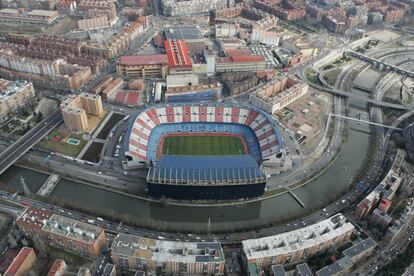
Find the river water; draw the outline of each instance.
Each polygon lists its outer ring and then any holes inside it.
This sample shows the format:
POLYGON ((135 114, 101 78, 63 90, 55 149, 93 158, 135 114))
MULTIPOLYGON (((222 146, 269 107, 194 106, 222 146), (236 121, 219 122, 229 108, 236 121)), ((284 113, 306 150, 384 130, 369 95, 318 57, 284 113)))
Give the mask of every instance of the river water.
MULTIPOLYGON (((206 222, 209 218, 213 221, 232 221, 256 219, 266 219, 279 220, 294 216, 306 211, 288 194, 284 194, 258 202, 234 206, 220 207, 193 207, 171 206, 165 207, 160 204, 148 202, 135 198, 86 185, 70 180, 62 179, 53 192, 53 196, 69 199, 77 204, 92 208, 113 209, 120 213, 130 214, 136 217, 170 221, 201 222, 206 222)), ((367 152, 369 137, 369 127, 351 122, 349 126, 349 136, 340 155, 330 168, 317 178, 293 192, 303 201, 308 208, 320 207, 328 202, 334 195, 347 189, 350 181, 362 165, 367 152)), ((24 177, 31 191, 35 193, 46 179, 48 175, 26 169, 16 167, 12 167, 0 177, 0 181, 21 189, 19 178, 20 174, 24 177)))
MULTIPOLYGON (((68 199, 81 206, 94 208, 111 209, 122 214, 129 214, 141 219, 150 218, 163 221, 192 222, 207 222, 210 218, 211 222, 242 221, 255 219, 276 221, 299 215, 309 211, 308 209, 321 208, 334 198, 338 193, 345 192, 349 187, 350 182, 362 166, 367 155, 369 144, 369 125, 359 125, 355 122, 347 122, 348 137, 339 156, 332 165, 322 174, 302 187, 297 188, 294 192, 307 207, 303 209, 290 194, 286 193, 257 202, 240 205, 221 207, 210 206, 206 207, 187 207, 170 205, 166 207, 160 204, 145 201, 136 198, 83 184, 70 180, 62 179, 52 193, 53 196, 68 199)), ((0 182, 4 182, 11 186, 20 187, 19 180, 19 175, 23 175, 33 193, 37 190, 48 175, 16 167, 12 167, 0 177, 0 182)), ((359 80, 366 86, 374 85, 376 74, 369 69, 366 74, 362 75, 359 80)), ((351 100, 349 114, 365 113, 366 105, 351 100)), ((354 90, 354 93, 369 96, 365 92, 354 90)))

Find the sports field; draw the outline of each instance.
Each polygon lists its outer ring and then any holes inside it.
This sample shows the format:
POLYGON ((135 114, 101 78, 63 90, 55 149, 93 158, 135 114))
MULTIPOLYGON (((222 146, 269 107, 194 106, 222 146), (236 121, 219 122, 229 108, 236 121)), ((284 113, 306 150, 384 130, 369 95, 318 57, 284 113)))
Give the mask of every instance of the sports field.
POLYGON ((188 136, 175 136, 165 137, 163 145, 162 154, 178 155, 237 155, 246 153, 244 145, 240 137, 236 136, 194 136, 190 135, 188 136))

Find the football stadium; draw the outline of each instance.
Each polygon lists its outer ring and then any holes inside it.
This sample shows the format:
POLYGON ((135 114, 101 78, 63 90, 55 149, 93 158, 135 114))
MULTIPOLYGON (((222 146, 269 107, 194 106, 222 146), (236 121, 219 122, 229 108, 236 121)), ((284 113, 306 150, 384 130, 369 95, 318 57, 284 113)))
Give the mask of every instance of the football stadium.
POLYGON ((153 106, 135 115, 132 119, 125 141, 125 155, 128 167, 148 167, 147 179, 149 196, 156 198, 190 199, 195 200, 254 198, 261 196, 265 188, 267 176, 264 167, 264 163, 270 165, 279 163, 284 151, 284 145, 281 133, 277 122, 265 112, 250 105, 212 103, 200 104, 181 103, 183 104, 162 104, 153 106))

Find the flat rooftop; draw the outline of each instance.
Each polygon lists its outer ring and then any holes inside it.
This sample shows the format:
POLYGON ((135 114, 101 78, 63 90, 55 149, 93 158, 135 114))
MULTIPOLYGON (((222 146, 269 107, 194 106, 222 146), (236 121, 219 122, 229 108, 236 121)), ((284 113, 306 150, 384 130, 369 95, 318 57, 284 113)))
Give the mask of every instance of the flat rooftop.
POLYGON ((165 28, 165 33, 166 39, 171 40, 169 39, 180 40, 199 40, 203 39, 203 36, 200 31, 198 27, 194 25, 185 25, 181 26, 174 26, 165 28))
POLYGON ((30 83, 26 81, 22 80, 16 81, 11 81, 4 79, 0 78, 0 102, 6 100, 11 96, 22 91, 24 91, 26 87, 30 85, 30 83))
POLYGON ((5 9, 0 9, 0 13, 15 15, 19 14, 19 11, 17 9, 3 8, 5 9))
POLYGON ((41 16, 50 17, 57 16, 60 14, 56 11, 44 10, 33 10, 27 13, 27 14, 31 16, 41 16))
POLYGON ((114 240, 112 246, 112 254, 117 254, 161 262, 174 262, 193 263, 197 262, 201 263, 216 262, 224 262, 224 254, 220 244, 216 242, 191 242, 171 241, 150 239, 142 237, 126 234, 119 234, 114 240))
POLYGON ((248 260, 253 259, 259 259, 272 256, 283 255, 300 250, 302 250, 334 239, 343 234, 354 230, 354 226, 349 222, 346 219, 342 214, 336 214, 336 215, 312 225, 288 232, 272 236, 255 239, 251 239, 242 241, 243 246, 243 250, 248 260))
POLYGON ((349 248, 344 251, 343 254, 347 257, 351 259, 357 256, 366 251, 376 247, 378 245, 377 244, 372 238, 368 238, 349 248))
POLYGON ((16 220, 16 224, 24 226, 26 228, 35 229, 39 230, 43 227, 45 223, 53 214, 53 213, 46 211, 45 211, 31 207, 30 207, 16 220))
POLYGON ((103 230, 99 227, 94 225, 82 222, 66 217, 57 214, 53 214, 49 219, 44 225, 42 229, 43 231, 55 234, 56 235, 63 236, 69 239, 78 241, 84 243, 94 243, 100 234, 103 230))
POLYGON ((132 66, 145 65, 164 64, 168 64, 168 58, 166 54, 158 54, 156 55, 146 55, 126 56, 122 56, 118 59, 117 64, 121 65, 132 66))

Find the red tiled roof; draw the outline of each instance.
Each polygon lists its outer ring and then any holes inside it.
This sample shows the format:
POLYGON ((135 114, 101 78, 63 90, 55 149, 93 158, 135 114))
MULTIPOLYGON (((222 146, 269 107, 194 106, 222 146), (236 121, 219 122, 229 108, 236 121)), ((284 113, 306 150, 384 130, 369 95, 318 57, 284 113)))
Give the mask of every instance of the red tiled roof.
POLYGON ((166 53, 168 58, 169 66, 172 67, 191 67, 192 63, 188 53, 187 43, 185 41, 181 40, 166 40, 164 43, 166 53))
POLYGON ((117 63, 117 64, 133 66, 136 65, 142 65, 163 64, 168 64, 168 59, 166 54, 159 54, 157 55, 147 55, 127 56, 121 56, 117 63))
POLYGON ((261 56, 246 55, 242 55, 240 56, 222 57, 220 57, 216 58, 216 62, 219 63, 225 63, 236 62, 234 63, 241 62, 255 62, 264 61, 264 58, 261 56))
POLYGON ((4 275, 7 276, 11 276, 16 274, 20 267, 26 259, 28 255, 32 252, 33 252, 33 249, 28 247, 23 247, 20 251, 16 258, 15 258, 13 262, 6 271, 4 275))
POLYGON ((57 275, 58 272, 61 272, 65 270, 66 266, 66 264, 64 260, 60 259, 56 259, 53 264, 47 275, 48 276, 52 276, 57 275))
POLYGON ((231 56, 233 62, 249 62, 264 61, 264 58, 262 56, 244 55, 235 55, 231 56))

